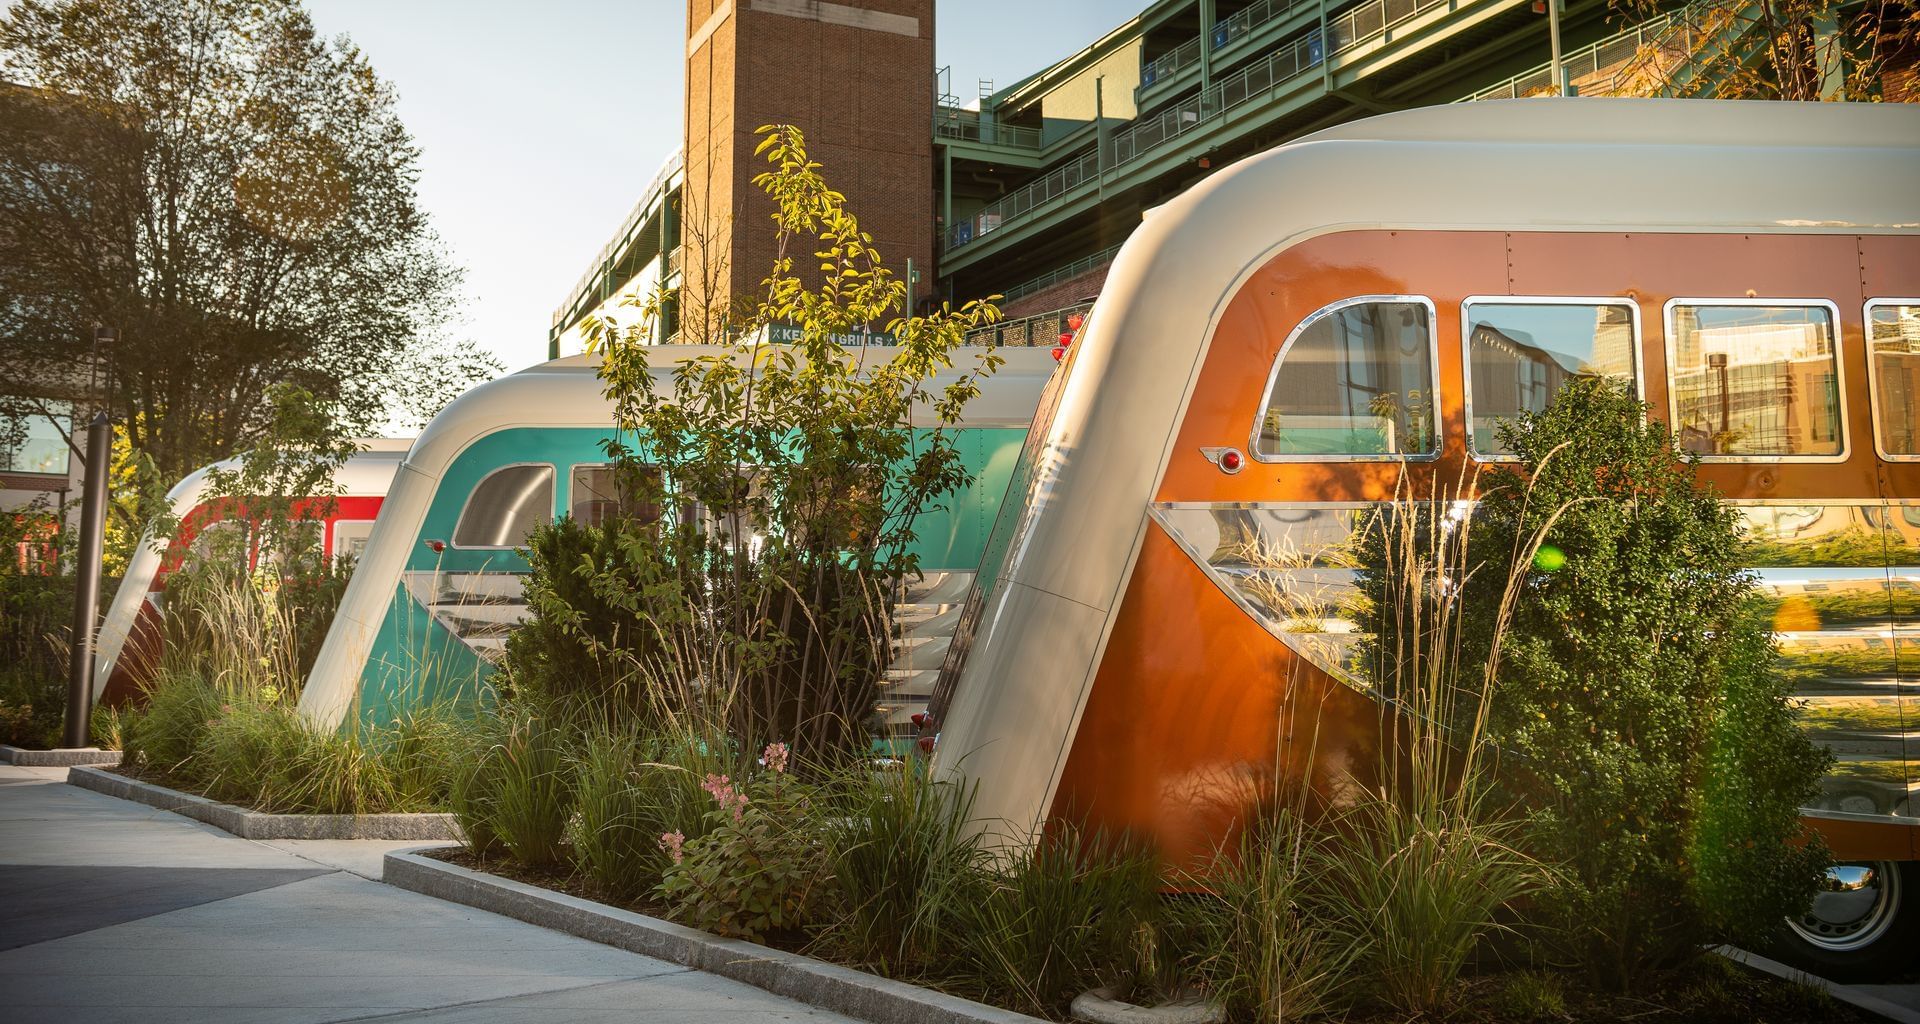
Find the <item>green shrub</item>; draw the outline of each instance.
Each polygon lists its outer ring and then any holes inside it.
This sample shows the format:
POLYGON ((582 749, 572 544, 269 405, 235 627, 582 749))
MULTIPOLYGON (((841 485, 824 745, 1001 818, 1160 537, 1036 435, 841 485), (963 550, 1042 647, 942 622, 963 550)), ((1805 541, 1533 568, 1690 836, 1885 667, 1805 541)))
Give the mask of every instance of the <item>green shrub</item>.
POLYGON ((788 752, 782 743, 767 747, 764 770, 743 778, 709 773, 701 784, 714 803, 706 815, 707 832, 694 839, 676 833, 658 838, 669 859, 658 893, 675 908, 677 918, 695 927, 724 935, 756 940, 770 933, 795 931, 811 924, 831 873, 818 835, 809 828, 815 807, 813 789, 786 771, 788 752))
POLYGON ((1750 948, 1763 948, 1781 931, 1784 918, 1809 907, 1831 857, 1823 842, 1805 828, 1797 809, 1818 794, 1818 782, 1834 758, 1808 740, 1794 714, 1791 682, 1774 668, 1775 651, 1763 607, 1755 606, 1731 638, 1723 673, 1723 688, 1708 747, 1701 815, 1688 852, 1713 937, 1750 948))
POLYGON ((922 760, 881 767, 856 760, 834 784, 825 806, 827 847, 835 881, 837 909, 828 934, 846 955, 894 977, 933 970, 944 949, 951 947, 958 902, 977 886, 984 855, 979 834, 971 825, 971 791, 952 781, 933 779, 922 760))
MULTIPOLYGON (((1553 892, 1541 901, 1556 934, 1595 980, 1627 986, 1648 966, 1695 956, 1710 927, 1692 861, 1713 769, 1710 754, 1718 718, 1745 679, 1765 672, 1753 635, 1763 628, 1743 611, 1754 596, 1736 512, 1695 479, 1693 463, 1680 461, 1670 434, 1621 383, 1582 378, 1568 383, 1545 413, 1524 415, 1501 434, 1524 463, 1521 471, 1496 470, 1483 479, 1471 527, 1474 547, 1486 560, 1465 582, 1463 659, 1499 664, 1488 721, 1503 752, 1503 781, 1528 809, 1532 840, 1547 859, 1565 867, 1553 892), (1541 531, 1564 558, 1535 563, 1528 541, 1541 531), (1511 625, 1502 636, 1493 625, 1510 602, 1511 625), (1526 582, 1516 593, 1504 586, 1516 571, 1526 582)), ((1793 875, 1811 869, 1780 851, 1780 827, 1804 795, 1805 737, 1770 726, 1746 741, 1772 745, 1751 758, 1775 767, 1739 794, 1752 808, 1728 819, 1719 839, 1756 845, 1752 858, 1793 875)), ((1779 877, 1748 893, 1753 918, 1780 917, 1795 909, 1783 897, 1806 889, 1779 877)), ((1740 713, 1747 726, 1763 722, 1783 703, 1779 688, 1755 682, 1740 713)))
POLYGON ((0 668, 0 742, 31 749, 48 749, 60 746, 63 737, 68 684, 63 677, 44 674, 34 665, 11 665, 0 668))
POLYGON ((1159 875, 1157 855, 1123 840, 1065 825, 1038 838, 1031 846, 1009 855, 983 880, 979 891, 957 899, 954 904, 961 967, 980 987, 1014 1008, 1045 1014, 1058 1013, 1079 992, 1126 978, 1136 965, 1136 936, 1157 918, 1159 875))
POLYGON ((1514 1024, 1531 1024, 1563 1020, 1569 1016, 1564 983, 1559 975, 1535 970, 1520 970, 1507 975, 1490 1001, 1490 1006, 1502 1021, 1510 1021, 1514 1024))

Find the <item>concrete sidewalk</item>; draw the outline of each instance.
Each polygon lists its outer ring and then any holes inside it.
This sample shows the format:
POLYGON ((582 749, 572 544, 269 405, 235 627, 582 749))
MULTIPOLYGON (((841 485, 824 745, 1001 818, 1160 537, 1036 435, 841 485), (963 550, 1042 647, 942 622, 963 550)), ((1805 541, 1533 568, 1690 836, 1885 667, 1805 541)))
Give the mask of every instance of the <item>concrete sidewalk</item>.
POLYGON ((247 841, 166 812, 63 785, 65 769, 0 767, 0 1018, 14 1024, 44 1021, 315 1022, 335 1021, 448 1022, 672 1021, 704 1024, 850 1020, 742 984, 377 883, 381 858, 390 849, 420 847, 420 843, 359 841, 247 841))

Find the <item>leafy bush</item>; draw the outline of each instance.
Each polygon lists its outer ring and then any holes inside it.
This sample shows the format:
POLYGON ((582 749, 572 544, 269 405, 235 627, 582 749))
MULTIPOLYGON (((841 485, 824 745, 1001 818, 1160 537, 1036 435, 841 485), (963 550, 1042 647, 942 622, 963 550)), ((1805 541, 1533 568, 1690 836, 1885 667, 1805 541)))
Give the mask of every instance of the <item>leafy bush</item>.
POLYGON ((1521 472, 1496 471, 1483 481, 1470 532, 1485 562, 1464 584, 1463 658, 1499 664, 1488 715, 1493 737, 1504 751, 1503 780, 1525 804, 1537 848, 1565 871, 1545 905, 1557 933, 1596 980, 1626 986, 1647 966, 1692 956, 1708 932, 1702 897, 1726 892, 1718 881, 1703 892, 1695 868, 1704 799, 1745 799, 1749 808, 1719 818, 1715 841, 1751 847, 1738 871, 1759 869, 1764 883, 1743 893, 1754 921, 1794 913, 1793 894, 1806 892, 1815 858, 1790 855, 1781 843, 1821 764, 1798 732, 1783 727, 1784 693, 1767 675, 1764 627, 1744 611, 1754 596, 1736 512, 1694 479, 1694 465, 1677 459, 1671 435, 1622 384, 1584 378, 1568 383, 1545 413, 1525 415, 1503 428, 1503 439, 1525 463, 1521 472), (1715 731, 1731 708, 1725 729, 1758 729, 1713 757, 1715 731), (1565 558, 1534 562, 1529 541, 1542 534, 1565 558), (1737 782, 1726 773, 1765 765, 1755 778, 1737 782), (1511 628, 1498 634, 1493 624, 1511 607, 1511 628), (1517 591, 1501 585, 1517 573, 1526 581, 1517 591))
POLYGON ((34 665, 9 665, 0 669, 0 742, 32 749, 50 749, 61 745, 68 688, 64 677, 42 673, 34 665))
POLYGON ((830 923, 830 938, 844 953, 890 976, 934 970, 943 951, 952 945, 958 902, 968 897, 985 866, 980 834, 973 826, 971 791, 950 780, 934 779, 921 760, 881 767, 855 761, 832 788, 824 811, 831 824, 825 837, 836 888, 836 911, 830 923))
POLYGON ((1062 825, 1026 848, 1007 856, 979 881, 980 890, 955 901, 957 949, 976 983, 1010 1005, 1037 1013, 1056 1014, 1079 992, 1127 977, 1136 965, 1135 943, 1142 927, 1156 917, 1160 877, 1157 855, 1121 839, 1062 825))
POLYGON ((715 933, 754 940, 771 933, 800 929, 811 923, 828 879, 827 860, 818 837, 805 827, 813 808, 814 790, 787 772, 788 753, 784 745, 769 745, 763 758, 766 770, 738 780, 728 775, 708 774, 701 784, 715 804, 706 816, 707 833, 691 840, 678 832, 662 835, 658 841, 671 858, 658 891, 686 923, 715 933))

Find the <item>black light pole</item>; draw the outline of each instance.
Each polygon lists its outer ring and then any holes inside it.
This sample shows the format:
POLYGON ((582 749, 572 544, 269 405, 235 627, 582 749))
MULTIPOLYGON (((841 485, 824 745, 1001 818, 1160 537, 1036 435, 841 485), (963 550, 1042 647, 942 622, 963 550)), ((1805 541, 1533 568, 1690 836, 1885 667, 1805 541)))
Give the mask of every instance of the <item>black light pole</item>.
MULTIPOLYGON (((98 411, 88 426, 85 472, 70 653, 69 693, 63 745, 72 749, 87 746, 92 703, 100 579, 108 489, 108 466, 111 444, 111 422, 105 411, 98 411)), ((96 368, 99 346, 115 342, 117 333, 109 328, 95 327, 96 368)))

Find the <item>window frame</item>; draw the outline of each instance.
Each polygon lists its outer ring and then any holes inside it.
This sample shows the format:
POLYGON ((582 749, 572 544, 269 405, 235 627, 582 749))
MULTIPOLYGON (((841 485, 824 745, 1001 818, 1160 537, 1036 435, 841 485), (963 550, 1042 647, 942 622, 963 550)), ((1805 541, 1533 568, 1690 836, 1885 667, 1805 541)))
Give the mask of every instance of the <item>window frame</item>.
POLYGON ((1247 454, 1252 461, 1264 464, 1320 463, 1425 463, 1438 461, 1445 450, 1438 351, 1437 307, 1429 296, 1413 294, 1368 294, 1341 299, 1323 306, 1306 316, 1288 335, 1273 360, 1258 404, 1247 444, 1247 454), (1427 355, 1433 398, 1431 403, 1434 446, 1429 454, 1357 454, 1333 453, 1262 454, 1259 444, 1261 430, 1281 368, 1298 338, 1319 321, 1350 307, 1372 303, 1417 303, 1426 309, 1429 319, 1427 355))
POLYGON ((469 490, 463 499, 460 510, 449 532, 447 543, 449 548, 455 550, 494 551, 516 551, 523 545, 468 545, 458 543, 459 528, 469 510, 474 497, 485 483, 493 476, 510 469, 530 466, 546 468, 549 473, 549 523, 555 522, 554 505, 557 500, 557 463, 535 460, 524 460, 497 465, 481 476, 469 490))
POLYGON ((1872 311, 1879 307, 1920 306, 1920 298, 1881 297, 1867 299, 1862 306, 1862 337, 1868 384, 1871 425, 1875 453, 1882 461, 1897 462, 1920 462, 1920 452, 1912 454, 1892 454, 1885 450, 1881 424, 1881 412, 1872 338, 1872 311))
MULTIPOLYGON (((615 462, 602 460, 593 462, 576 462, 568 464, 569 470, 568 477, 567 516, 574 519, 573 510, 575 503, 575 473, 582 469, 616 469, 619 464, 615 462)), ((655 463, 641 463, 643 468, 657 474, 663 473, 662 469, 655 463)), ((556 493, 556 503, 559 498, 556 493)), ((665 518, 663 514, 660 518, 665 518)))
POLYGON ((1685 454, 1696 454, 1702 464, 1837 464, 1847 462, 1852 456, 1851 434, 1844 352, 1844 328, 1837 303, 1825 298, 1713 297, 1676 297, 1668 298, 1662 305, 1663 346, 1665 350, 1668 426, 1673 433, 1675 449, 1685 454), (1677 375, 1677 350, 1674 311, 1678 306, 1711 306, 1817 308, 1825 309, 1831 318, 1840 450, 1833 455, 1724 455, 1691 452, 1679 445, 1677 375))
MULTIPOLYGON (((372 528, 378 520, 374 519, 351 518, 353 519, 336 519, 330 524, 329 541, 326 546, 326 558, 335 559, 341 557, 338 549, 340 528, 344 526, 355 526, 364 524, 369 528, 364 542, 370 543, 372 528)), ((367 544, 363 543, 363 550, 367 544)))
POLYGON ((1463 438, 1467 455, 1472 461, 1488 464, 1516 464, 1522 461, 1518 456, 1479 453, 1474 446, 1474 432, 1470 318, 1467 311, 1475 304, 1506 305, 1626 306, 1630 311, 1632 376, 1636 400, 1646 402, 1644 340, 1640 303, 1630 296, 1471 295, 1461 300, 1460 308, 1461 359, 1463 411, 1463 438))

